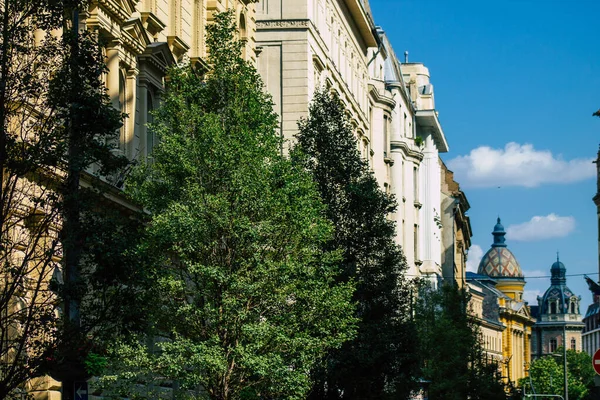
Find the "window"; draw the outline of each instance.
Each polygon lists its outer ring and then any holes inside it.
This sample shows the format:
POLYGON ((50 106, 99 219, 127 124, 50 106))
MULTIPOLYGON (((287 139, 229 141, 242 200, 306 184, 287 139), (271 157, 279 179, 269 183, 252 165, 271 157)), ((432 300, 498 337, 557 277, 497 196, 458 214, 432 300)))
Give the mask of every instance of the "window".
POLYGON ((550 339, 549 347, 549 351, 551 352, 555 352, 557 348, 557 340, 555 339, 550 339))
POLYGON ((575 302, 571 302, 571 313, 574 314, 576 313, 576 307, 575 302))
MULTIPOLYGON (((123 71, 119 71, 119 108, 122 115, 127 115, 126 98, 126 79, 123 71)), ((124 116, 123 118, 122 125, 120 129, 120 147, 123 151, 125 149, 126 137, 126 121, 124 116)))
POLYGON ((414 257, 415 261, 419 259, 418 248, 418 226, 416 223, 414 226, 414 233, 413 231, 414 237, 414 257))
POLYGON ((153 130, 148 125, 153 122, 153 118, 154 104, 153 97, 150 91, 148 89, 147 96, 147 115, 146 138, 146 155, 149 157, 155 144, 155 136, 153 130))
POLYGON ((552 314, 556 314, 556 304, 555 302, 551 302, 550 305, 550 313, 552 314))
POLYGON ((244 13, 241 13, 239 19, 239 27, 238 25, 239 33, 239 37, 242 43, 242 58, 246 59, 246 51, 247 33, 246 22, 246 18, 244 13))
POLYGON ((571 340, 571 348, 572 350, 576 350, 576 340, 577 339, 573 338, 571 340))
POLYGON ((383 154, 386 159, 388 154, 387 148, 388 150, 388 116, 386 115, 384 116, 383 127, 383 154))
POLYGON ((413 191, 414 201, 418 203, 419 197, 418 177, 418 171, 417 167, 414 167, 413 170, 413 191))

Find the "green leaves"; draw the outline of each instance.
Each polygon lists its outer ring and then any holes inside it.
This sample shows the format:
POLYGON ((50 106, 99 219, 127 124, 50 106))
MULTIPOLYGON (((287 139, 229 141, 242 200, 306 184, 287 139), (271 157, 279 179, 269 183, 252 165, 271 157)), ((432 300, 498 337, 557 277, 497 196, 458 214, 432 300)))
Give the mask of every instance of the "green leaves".
POLYGON ((338 98, 320 89, 314 95, 309 110, 309 117, 300 121, 296 145, 291 154, 293 160, 311 173, 316 182, 322 199, 326 206, 325 214, 334 227, 332 238, 323 243, 323 249, 339 251, 342 255, 340 282, 355 282, 356 288, 353 298, 357 305, 355 317, 359 320, 357 337, 347 342, 338 350, 331 351, 318 369, 312 371, 315 382, 311 395, 313 399, 339 398, 378 399, 407 397, 414 386, 417 363, 414 328, 410 320, 410 285, 405 279, 406 262, 399 246, 395 244, 395 226, 387 217, 396 207, 394 199, 381 191, 367 163, 360 157, 356 140, 342 104, 338 98))
POLYGON ((203 388, 197 396, 218 399, 258 398, 305 398, 310 385, 308 372, 327 349, 340 346, 354 331, 352 283, 336 283, 338 254, 334 251, 323 251, 323 245, 331 236, 331 226, 323 217, 324 210, 314 183, 305 170, 281 156, 281 140, 277 133, 277 119, 256 70, 239 57, 240 43, 233 38, 233 13, 217 14, 208 30, 211 70, 205 77, 186 67, 172 70, 163 105, 156 113, 153 128, 160 142, 153 150, 154 162, 136 170, 127 186, 132 197, 152 213, 145 235, 143 248, 151 258, 158 291, 153 317, 156 322, 156 334, 165 338, 156 344, 157 352, 144 349, 152 377, 160 376, 176 382, 183 393, 203 388))

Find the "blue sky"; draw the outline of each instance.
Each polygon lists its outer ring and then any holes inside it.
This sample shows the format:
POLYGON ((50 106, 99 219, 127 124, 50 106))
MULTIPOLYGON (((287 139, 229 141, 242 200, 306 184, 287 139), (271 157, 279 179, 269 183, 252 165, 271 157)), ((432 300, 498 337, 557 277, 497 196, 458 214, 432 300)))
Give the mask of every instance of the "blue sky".
MULTIPOLYGON (((475 1, 419 0, 369 0, 375 21, 385 30, 399 57, 409 50, 409 61, 422 62, 429 68, 435 91, 436 107, 451 150, 441 157, 454 172, 471 205, 469 212, 473 229, 471 263, 476 263, 492 242, 491 232, 498 214, 508 231, 507 244, 519 261, 526 276, 526 298, 532 301, 549 286, 549 270, 558 250, 569 274, 586 274, 598 281, 598 260, 596 208, 591 200, 596 190, 594 159, 600 142, 600 119, 591 115, 600 108, 600 22, 600 2, 591 0, 564 1, 552 0, 475 1)), ((583 313, 592 299, 582 276, 568 277, 568 286, 583 298, 583 313)))

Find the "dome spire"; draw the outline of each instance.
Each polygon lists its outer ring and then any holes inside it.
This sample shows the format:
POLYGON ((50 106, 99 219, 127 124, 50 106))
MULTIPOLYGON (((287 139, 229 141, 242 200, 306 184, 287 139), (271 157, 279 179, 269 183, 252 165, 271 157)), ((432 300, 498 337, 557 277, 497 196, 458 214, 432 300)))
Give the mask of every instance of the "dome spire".
POLYGON ((563 263, 559 259, 559 254, 557 251, 557 260, 551 267, 551 285, 566 285, 566 268, 563 263))
POLYGON ((492 233, 494 237, 494 242, 491 247, 508 247, 505 243, 505 237, 506 233, 502 224, 501 225, 501 220, 499 216, 498 216, 497 220, 497 224, 496 224, 492 233))

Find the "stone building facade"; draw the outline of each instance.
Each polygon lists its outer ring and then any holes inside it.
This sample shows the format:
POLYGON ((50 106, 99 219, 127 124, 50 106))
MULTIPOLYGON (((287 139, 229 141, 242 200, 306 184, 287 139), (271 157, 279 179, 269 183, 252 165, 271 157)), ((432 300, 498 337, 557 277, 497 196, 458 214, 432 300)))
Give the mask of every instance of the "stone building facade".
MULTIPOLYGON (((96 32, 103 46, 102 50, 105 55, 108 69, 105 79, 109 97, 114 107, 128 115, 121 130, 119 150, 131 159, 143 159, 149 155, 156 140, 147 128, 147 123, 151 121, 151 111, 158 107, 164 88, 164 81, 167 70, 170 66, 180 62, 188 62, 200 69, 206 69, 205 28, 212 21, 214 13, 232 9, 238 24, 238 34, 245 42, 243 56, 251 62, 256 63, 255 24, 255 2, 251 0, 91 0, 87 12, 80 14, 80 29, 87 29, 96 32)), ((27 389, 37 399, 61 399, 60 383, 47 376, 30 382, 27 389)), ((119 201, 118 196, 113 199, 119 201)))
POLYGON ((537 321, 532 330, 532 358, 539 358, 556 352, 558 347, 565 347, 572 350, 582 351, 582 342, 581 333, 584 327, 580 310, 581 297, 574 294, 566 285, 566 269, 563 263, 558 260, 551 267, 551 284, 542 297, 538 297, 538 307, 532 307, 532 313, 537 321))
POLYGON ((470 209, 470 205, 464 192, 460 189, 460 185, 455 181, 453 172, 447 169, 446 165, 440 159, 442 185, 441 192, 442 199, 441 204, 442 244, 442 273, 446 281, 454 280, 460 289, 466 286, 466 266, 468 251, 471 245, 471 238, 472 234, 470 220, 469 216, 465 213, 470 209))
POLYGON ((448 146, 435 109, 433 86, 430 81, 428 69, 421 63, 403 63, 397 58, 385 32, 374 24, 367 1, 355 0, 261 0, 257 3, 256 22, 256 42, 259 50, 258 67, 267 89, 273 97, 275 109, 280 117, 280 130, 289 147, 297 131, 297 120, 307 116, 312 93, 321 86, 338 94, 345 106, 357 139, 360 152, 370 165, 382 189, 395 195, 398 202, 398 210, 393 217, 397 223, 397 243, 403 247, 409 267, 408 276, 413 277, 427 277, 435 287, 442 280, 441 243, 441 206, 439 153, 448 151, 448 146))
MULTIPOLYGON (((583 319, 584 329, 582 334, 583 350, 592 356, 600 347, 600 285, 590 278, 586 276, 585 278, 593 297, 593 301, 588 308, 583 319)), ((596 206, 598 226, 598 248, 599 260, 598 267, 600 273, 600 151, 599 149, 595 162, 597 170, 597 191, 592 200, 596 206)))

